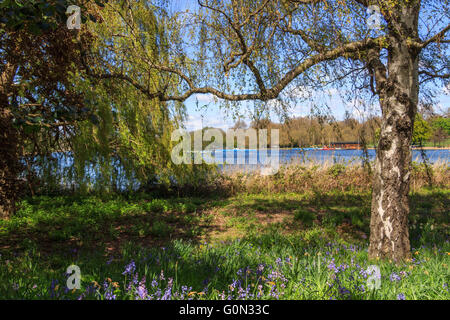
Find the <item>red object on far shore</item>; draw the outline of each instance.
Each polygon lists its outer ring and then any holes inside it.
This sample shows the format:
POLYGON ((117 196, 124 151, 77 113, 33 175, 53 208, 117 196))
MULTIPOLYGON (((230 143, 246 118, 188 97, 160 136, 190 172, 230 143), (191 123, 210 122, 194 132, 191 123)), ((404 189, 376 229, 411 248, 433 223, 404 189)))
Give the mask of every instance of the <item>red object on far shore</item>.
MULTIPOLYGON (((332 142, 329 149, 324 149, 327 150, 339 148, 342 149, 361 149, 362 147, 360 143, 358 142, 332 142)), ((326 148, 328 148, 327 146, 326 148)))

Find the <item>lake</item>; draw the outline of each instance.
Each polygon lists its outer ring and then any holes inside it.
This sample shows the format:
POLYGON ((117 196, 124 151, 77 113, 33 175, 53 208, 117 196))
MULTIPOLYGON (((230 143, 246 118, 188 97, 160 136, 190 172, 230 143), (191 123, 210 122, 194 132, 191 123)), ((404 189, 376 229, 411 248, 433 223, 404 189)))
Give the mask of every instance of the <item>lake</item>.
MULTIPOLYGON (((285 164, 294 162, 303 163, 314 162, 320 164, 332 163, 353 164, 362 163, 364 157, 363 150, 342 149, 330 150, 326 150, 307 148, 304 149, 296 148, 290 149, 279 149, 279 160, 280 164, 285 164)), ((215 155, 222 151, 224 163, 228 156, 231 161, 234 157, 234 164, 225 164, 225 167, 247 167, 261 166, 260 155, 261 151, 255 150, 216 150, 212 153, 215 155), (248 162, 250 158, 257 159, 258 164, 252 164, 248 162)), ((449 163, 450 159, 450 150, 446 149, 435 149, 431 150, 424 150, 425 155, 429 163, 449 163)), ((416 162, 423 162, 423 158, 420 150, 414 149, 412 152, 412 160, 416 162)), ((374 149, 368 149, 369 161, 375 161, 376 152, 374 149)), ((267 156, 270 157, 270 149, 267 149, 267 156)))
MULTIPOLYGON (((306 164, 311 163, 329 165, 335 163, 339 163, 347 165, 357 165, 363 163, 363 150, 335 150, 307 149, 293 148, 291 149, 280 149, 278 156, 280 165, 291 163, 302 163, 306 164)), ((278 169, 277 165, 268 166, 265 168, 260 168, 270 163, 262 161, 266 153, 269 161, 271 154, 270 149, 266 150, 217 150, 213 151, 213 155, 222 153, 223 161, 219 163, 227 161, 227 155, 233 164, 218 164, 218 170, 233 171, 250 172, 261 169, 261 174, 273 174, 270 167, 278 169), (255 160, 254 164, 250 163, 249 159, 255 160)), ((52 155, 58 159, 56 168, 53 169, 53 173, 59 177, 61 183, 68 186, 75 184, 75 180, 71 180, 70 175, 67 175, 67 170, 72 169, 73 163, 73 159, 70 153, 56 153, 52 155)), ((450 150, 440 149, 424 150, 429 163, 442 163, 448 166, 450 161, 450 150)), ((96 171, 93 164, 86 169, 87 177, 92 183, 96 181, 96 171)), ((412 155, 413 161, 420 162, 424 162, 420 150, 413 150, 412 155)), ((136 188, 140 185, 136 182, 131 182, 123 176, 123 180, 119 187, 125 189, 129 183, 130 183, 136 188)), ((370 162, 375 159, 375 150, 371 149, 368 152, 370 162)), ((114 164, 119 175, 123 174, 123 168, 117 163, 114 164)), ((202 151, 203 159, 208 152, 202 151)), ((40 170, 39 165, 35 169, 40 170)))

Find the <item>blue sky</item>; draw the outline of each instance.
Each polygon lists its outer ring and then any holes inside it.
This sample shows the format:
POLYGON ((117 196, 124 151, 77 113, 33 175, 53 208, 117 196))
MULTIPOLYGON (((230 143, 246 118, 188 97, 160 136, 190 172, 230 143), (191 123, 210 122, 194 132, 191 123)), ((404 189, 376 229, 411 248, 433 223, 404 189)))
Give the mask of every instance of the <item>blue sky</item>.
MULTIPOLYGON (((190 97, 185 103, 187 108, 188 118, 185 124, 188 131, 196 130, 207 126, 225 129, 232 127, 235 122, 231 114, 227 113, 225 108, 221 107, 220 100, 217 104, 211 95, 198 95, 190 97)), ((371 110, 364 111, 358 104, 354 105, 344 103, 336 92, 331 92, 331 96, 321 97, 314 97, 310 100, 291 107, 289 113, 292 117, 305 116, 310 115, 311 105, 320 100, 325 101, 330 108, 332 114, 338 121, 344 118, 345 111, 349 111, 356 119, 361 119, 364 115, 371 114, 379 114, 379 105, 374 105, 371 110)), ((436 112, 441 112, 450 107, 450 91, 443 88, 442 93, 436 107, 436 112)), ((247 117, 241 118, 249 124, 250 122, 248 115, 248 111, 244 102, 239 111, 247 115, 247 117)), ((279 119, 273 112, 270 119, 275 122, 279 119)))

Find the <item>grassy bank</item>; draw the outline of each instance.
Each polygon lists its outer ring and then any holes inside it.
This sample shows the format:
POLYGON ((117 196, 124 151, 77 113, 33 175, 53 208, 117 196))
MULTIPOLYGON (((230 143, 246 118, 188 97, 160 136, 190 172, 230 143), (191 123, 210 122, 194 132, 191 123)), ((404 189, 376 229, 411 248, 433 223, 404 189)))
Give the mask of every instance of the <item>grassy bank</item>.
MULTIPOLYGON (((370 192, 373 170, 361 167, 360 160, 356 162, 354 161, 347 163, 334 163, 330 162, 320 163, 311 162, 303 163, 292 163, 281 166, 276 174, 272 175, 262 176, 251 172, 247 173, 238 170, 228 172, 228 174, 214 179, 214 186, 218 186, 222 194, 261 193, 269 194, 274 193, 288 193, 293 192, 297 193, 342 191, 361 192, 370 192)), ((448 162, 443 162, 431 164, 417 163, 413 161, 411 175, 411 191, 414 192, 424 187, 450 188, 450 172, 448 162)), ((370 167, 374 167, 373 162, 370 167)))
POLYGON ((397 265, 386 261, 367 261, 370 209, 370 184, 357 168, 333 167, 323 168, 283 169, 278 175, 266 177, 239 174, 223 177, 228 196, 160 198, 150 194, 135 194, 131 196, 69 196, 40 196, 23 200, 16 215, 9 220, 0 222, 0 298, 12 299, 310 299, 450 299, 448 290, 450 257, 449 226, 450 189, 445 175, 449 173, 434 168, 433 179, 442 183, 429 188, 420 167, 415 169, 414 179, 416 186, 411 192, 410 236, 413 248, 413 259, 397 265), (72 263, 80 267, 82 277, 81 290, 67 290, 65 269, 72 263), (377 290, 369 290, 367 267, 375 264, 381 269, 381 287, 377 290), (296 184, 290 177, 299 176, 296 184))

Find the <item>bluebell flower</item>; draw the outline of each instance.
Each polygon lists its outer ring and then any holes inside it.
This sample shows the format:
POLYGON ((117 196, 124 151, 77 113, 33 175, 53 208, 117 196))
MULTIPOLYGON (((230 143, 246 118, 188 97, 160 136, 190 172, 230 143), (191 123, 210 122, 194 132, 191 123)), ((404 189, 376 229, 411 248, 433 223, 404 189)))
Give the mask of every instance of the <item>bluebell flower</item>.
POLYGON ((390 281, 392 282, 396 281, 400 281, 401 279, 401 277, 397 274, 394 272, 390 275, 390 281))
POLYGON ((55 289, 58 283, 58 280, 54 279, 52 279, 52 280, 49 291, 50 291, 50 297, 53 298, 56 296, 55 289))
POLYGON ((334 262, 334 259, 332 259, 328 265, 328 269, 332 270, 336 273, 338 272, 338 268, 336 266, 334 262))
POLYGON ((240 287, 241 285, 241 284, 240 280, 238 280, 234 279, 232 283, 229 287, 231 291, 234 291, 234 289, 240 287))
POLYGON ((114 290, 112 286, 108 286, 110 285, 105 281, 104 283, 105 293, 104 298, 107 300, 116 300, 116 296, 113 291, 114 290))
POLYGON ((136 290, 137 296, 137 298, 142 299, 142 300, 147 298, 148 293, 146 288, 145 285, 146 284, 140 284, 136 290))
POLYGON ((339 289, 338 290, 340 295, 349 295, 350 293, 350 292, 347 288, 343 287, 339 287, 339 289))
POLYGON ((172 296, 172 286, 173 280, 174 279, 170 278, 169 279, 168 285, 161 300, 171 300, 172 296))
POLYGON ((125 275, 134 273, 134 272, 136 268, 135 263, 132 259, 131 262, 125 267, 125 271, 121 274, 125 275))
POLYGON ((402 293, 401 293, 397 295, 397 300, 406 300, 406 298, 404 294, 402 293))
POLYGON ((105 294, 105 299, 108 300, 116 300, 116 296, 112 291, 108 290, 105 294))
POLYGON ((182 290, 181 295, 181 299, 184 299, 185 295, 192 290, 192 287, 182 286, 181 289, 182 290))
POLYGON ((257 268, 257 274, 262 274, 263 270, 264 270, 264 266, 263 264, 259 264, 257 268))

